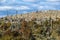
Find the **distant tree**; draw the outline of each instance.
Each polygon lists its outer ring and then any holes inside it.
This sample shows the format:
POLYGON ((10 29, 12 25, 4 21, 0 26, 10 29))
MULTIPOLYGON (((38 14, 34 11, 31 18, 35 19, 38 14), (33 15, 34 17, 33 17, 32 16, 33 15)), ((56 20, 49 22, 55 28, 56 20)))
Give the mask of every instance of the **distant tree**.
POLYGON ((37 9, 36 13, 40 12, 38 11, 37 9))

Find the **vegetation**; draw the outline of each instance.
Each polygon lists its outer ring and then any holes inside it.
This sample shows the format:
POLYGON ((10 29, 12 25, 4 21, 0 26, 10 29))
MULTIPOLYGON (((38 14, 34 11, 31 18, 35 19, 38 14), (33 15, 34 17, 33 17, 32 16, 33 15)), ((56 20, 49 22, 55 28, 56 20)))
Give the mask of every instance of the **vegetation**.
MULTIPOLYGON (((43 20, 44 19, 38 20, 37 19, 39 18, 32 18, 31 20, 27 21, 26 22, 25 18, 20 18, 22 19, 16 18, 18 19, 12 19, 12 18, 8 20, 8 18, 2 19, 4 18, 0 19, 0 40, 60 40, 60 18, 56 18, 56 20, 55 20, 50 17, 48 20, 47 18, 43 20), (41 23, 38 23, 39 22, 41 23)), ((38 12, 39 11, 35 12, 38 13, 38 12)), ((21 16, 22 16, 22 15, 21 14, 21 16)))

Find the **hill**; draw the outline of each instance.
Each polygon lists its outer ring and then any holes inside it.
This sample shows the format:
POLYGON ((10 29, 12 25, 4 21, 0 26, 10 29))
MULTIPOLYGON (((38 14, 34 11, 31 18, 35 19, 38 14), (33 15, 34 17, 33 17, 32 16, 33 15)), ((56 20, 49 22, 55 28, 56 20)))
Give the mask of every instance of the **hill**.
MULTIPOLYGON (((21 18, 30 19, 35 18, 39 19, 48 18, 51 16, 52 19, 55 19, 56 17, 60 18, 60 10, 45 10, 43 11, 39 11, 33 12, 22 14, 17 14, 17 18, 21 18)), ((15 15, 13 16, 12 17, 12 18, 16 18, 16 15, 15 15)))
POLYGON ((28 13, 23 14, 19 14, 11 16, 8 16, 0 19, 0 36, 1 40, 5 39, 6 40, 60 40, 60 11, 56 10, 49 10, 47 11, 39 11, 28 13), (7 37, 8 37, 8 38, 7 39, 7 37))

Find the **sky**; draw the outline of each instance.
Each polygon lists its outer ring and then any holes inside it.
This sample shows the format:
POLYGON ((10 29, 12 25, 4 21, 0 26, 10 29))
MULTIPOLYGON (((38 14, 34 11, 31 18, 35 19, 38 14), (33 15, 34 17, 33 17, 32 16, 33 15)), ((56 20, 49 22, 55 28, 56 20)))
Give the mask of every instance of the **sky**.
POLYGON ((17 10, 19 12, 17 13, 21 13, 19 14, 24 13, 36 11, 39 10, 37 11, 42 10, 60 10, 60 0, 0 0, 0 17, 5 16, 7 15, 5 14, 9 13, 9 15, 17 14, 16 13, 17 10))

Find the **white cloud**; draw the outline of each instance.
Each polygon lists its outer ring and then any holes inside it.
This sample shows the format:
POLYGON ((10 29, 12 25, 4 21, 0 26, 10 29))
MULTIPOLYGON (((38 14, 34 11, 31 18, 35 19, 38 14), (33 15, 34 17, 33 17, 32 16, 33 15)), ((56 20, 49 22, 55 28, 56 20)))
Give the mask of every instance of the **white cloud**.
POLYGON ((36 7, 40 5, 37 4, 31 4, 31 6, 36 7))
POLYGON ((37 0, 22 0, 25 2, 35 2, 37 0))
POLYGON ((37 7, 39 11, 40 10, 41 10, 45 7, 43 6, 39 6, 37 7))
POLYGON ((14 2, 17 0, 12 0, 14 2))
POLYGON ((51 2, 49 1, 53 2, 51 1, 55 2, 60 1, 60 0, 45 0, 47 1, 51 2))
POLYGON ((60 2, 51 2, 50 5, 60 5, 60 2))
POLYGON ((22 10, 31 9, 27 6, 21 6, 17 7, 11 6, 0 6, 0 10, 6 10, 13 9, 18 10, 22 10))
POLYGON ((0 10, 5 10, 12 9, 12 7, 8 6, 0 6, 0 10))
POLYGON ((19 6, 21 7, 16 7, 17 10, 22 10, 31 9, 27 6, 19 6))
POLYGON ((45 5, 47 6, 40 6, 39 5, 38 10, 48 10, 46 9, 50 10, 52 9, 55 10, 57 9, 53 6, 49 6, 45 5))
POLYGON ((39 6, 40 9, 41 7, 41 9, 45 7, 43 6, 39 6))
POLYGON ((6 2, 6 0, 0 0, 0 2, 6 2))
POLYGON ((55 4, 55 6, 60 5, 60 2, 41 2, 38 4, 43 5, 50 5, 54 6, 55 4))
MULTIPOLYGON (((16 3, 16 0, 0 0, 1 3, 7 4, 12 3, 16 3)), ((20 2, 19 0, 17 3, 20 2)))

